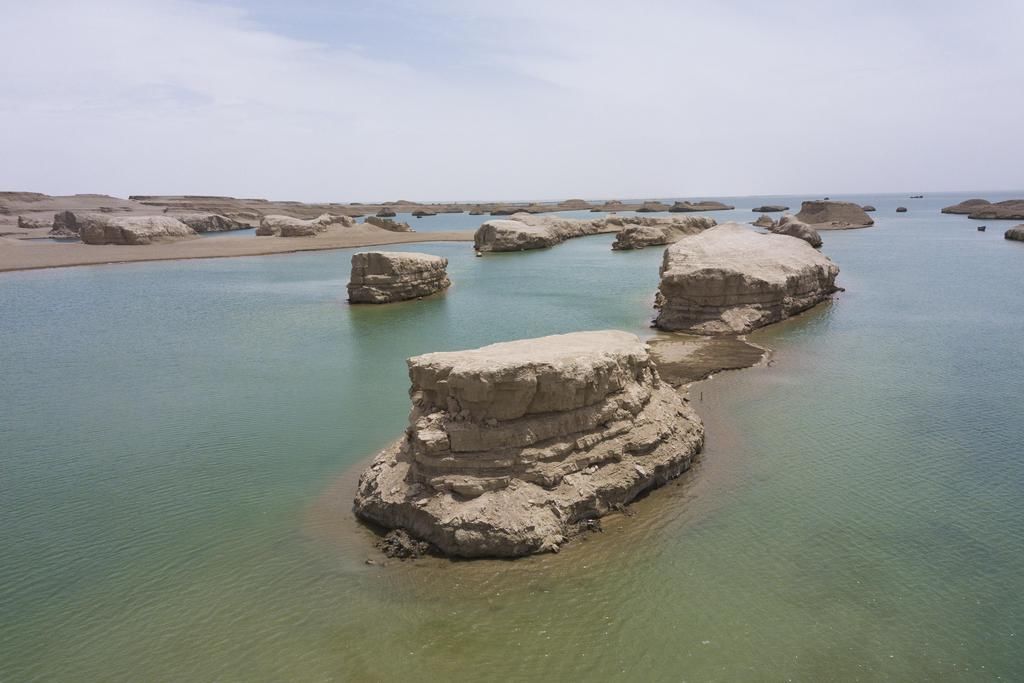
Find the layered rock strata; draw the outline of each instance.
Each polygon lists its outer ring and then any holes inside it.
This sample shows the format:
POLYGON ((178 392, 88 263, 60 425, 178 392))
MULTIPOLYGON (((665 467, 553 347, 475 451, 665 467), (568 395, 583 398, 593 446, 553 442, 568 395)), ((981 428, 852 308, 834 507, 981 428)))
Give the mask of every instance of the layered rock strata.
POLYGON ((360 480, 353 510, 361 518, 390 529, 401 528, 430 543, 445 555, 464 557, 512 557, 555 550, 587 524, 686 471, 703 444, 703 427, 698 417, 670 386, 661 382, 646 345, 634 335, 617 331, 575 333, 496 344, 468 351, 425 354, 408 360, 413 406, 405 436, 377 455, 360 480))
POLYGON ((737 223, 726 223, 680 241, 666 249, 661 268, 661 278, 656 305, 660 309, 654 325, 662 329, 687 331, 699 334, 720 334, 743 333, 780 320, 812 307, 836 292, 835 279, 839 271, 837 266, 804 241, 781 235, 756 233, 737 223))
POLYGON ((427 254, 408 252, 360 252, 352 256, 350 281, 347 287, 349 302, 354 303, 367 303, 380 304, 419 298, 444 290, 451 284, 446 271, 448 262, 445 258, 427 254))
POLYGON ((186 213, 182 214, 174 213, 169 215, 187 225, 197 233, 220 232, 244 229, 252 227, 249 223, 218 214, 204 213, 186 213))
POLYGON ((860 205, 850 202, 820 200, 802 201, 801 211, 796 214, 797 219, 820 230, 837 229, 846 229, 868 227, 874 224, 873 220, 860 205))
POLYGON ((174 218, 167 216, 116 216, 93 214, 84 215, 74 215, 74 221, 81 239, 86 244, 146 245, 156 242, 174 241, 196 237, 196 231, 174 218))
POLYGON ((604 220, 608 223, 623 225, 616 234, 616 238, 612 245, 612 250, 624 250, 641 249, 647 246, 671 244, 686 236, 696 234, 716 225, 716 221, 709 217, 687 216, 678 217, 674 216, 662 218, 640 217, 610 217, 604 220))

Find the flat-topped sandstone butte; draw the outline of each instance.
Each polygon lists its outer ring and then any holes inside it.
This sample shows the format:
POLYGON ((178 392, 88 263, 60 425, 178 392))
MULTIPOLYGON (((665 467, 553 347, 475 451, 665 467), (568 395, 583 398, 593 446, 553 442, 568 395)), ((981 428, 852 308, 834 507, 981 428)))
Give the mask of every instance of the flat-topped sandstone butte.
POLYGON ((647 347, 637 336, 616 330, 559 335, 495 344, 468 351, 432 353, 408 359, 413 406, 405 436, 379 454, 360 479, 353 509, 358 517, 390 529, 403 529, 452 557, 511 557, 555 550, 590 521, 630 502, 643 492, 663 484, 687 470, 704 442, 701 420, 668 384, 661 382, 647 347))
POLYGON ((174 218, 167 216, 117 216, 101 214, 83 214, 74 216, 73 222, 83 243, 98 245, 108 244, 125 245, 144 245, 156 242, 166 242, 197 237, 196 231, 174 218))
POLYGON ((323 214, 311 220, 306 220, 284 215, 268 215, 263 217, 255 234, 259 236, 304 237, 313 237, 327 231, 329 227, 336 224, 345 227, 352 227, 357 223, 352 217, 345 215, 323 214))
POLYGON ((729 334, 742 333, 778 321, 807 309, 828 298, 836 289, 834 282, 839 271, 838 267, 803 240, 784 235, 757 233, 736 223, 727 223, 683 239, 667 248, 664 254, 657 303, 659 310, 655 325, 661 329, 687 331, 699 334, 729 334))
POLYGON ((872 226, 875 222, 864 210, 860 205, 851 202, 816 200, 802 202, 801 211, 795 215, 798 220, 820 230, 828 230, 860 228, 872 226))
POLYGON ((422 253, 377 251, 356 253, 352 256, 350 281, 347 287, 349 302, 379 304, 414 299, 430 295, 445 289, 451 284, 446 271, 448 263, 446 258, 422 253))
POLYGON ((542 215, 536 215, 519 212, 507 219, 496 219, 487 221, 480 226, 474 235, 474 248, 480 252, 501 252, 531 250, 553 246, 571 238, 602 233, 615 232, 622 227, 618 224, 609 223, 604 219, 571 219, 542 215))

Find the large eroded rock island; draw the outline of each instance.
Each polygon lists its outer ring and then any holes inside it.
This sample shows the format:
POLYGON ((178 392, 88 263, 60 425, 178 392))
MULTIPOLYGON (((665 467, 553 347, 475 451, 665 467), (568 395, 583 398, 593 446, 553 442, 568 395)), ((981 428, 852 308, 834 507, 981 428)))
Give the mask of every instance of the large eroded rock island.
POLYGON ((958 204, 944 207, 941 213, 954 214, 966 214, 971 219, 1018 220, 1024 219, 1024 199, 1011 199, 993 203, 984 199, 976 198, 963 201, 958 204))
POLYGON ((802 201, 801 211, 795 215, 798 220, 820 230, 830 230, 860 228, 872 226, 875 222, 864 210, 860 205, 850 202, 823 200, 802 201))
POLYGON ((665 250, 657 299, 659 312, 654 324, 657 328, 703 334, 728 334, 745 333, 803 311, 830 297, 836 290, 835 279, 839 271, 837 266, 802 239, 782 235, 757 233, 737 223, 726 223, 675 243, 665 250))
POLYGON ((570 238, 619 231, 621 223, 611 223, 604 219, 570 219, 521 213, 517 213, 507 219, 489 220, 481 225, 474 235, 474 248, 480 252, 502 252, 531 250, 553 246, 570 238))
POLYGON ((360 479, 353 509, 358 517, 390 529, 402 529, 452 557, 511 557, 556 550, 567 539, 598 518, 686 471, 703 444, 703 427, 698 417, 670 386, 660 380, 647 347, 637 336, 617 330, 567 334, 495 344, 474 350, 425 354, 408 360, 413 405, 405 435, 378 455, 360 479))
POLYGON ((352 256, 350 281, 347 286, 349 302, 354 303, 382 304, 419 298, 444 290, 451 284, 446 271, 448 263, 446 258, 422 253, 374 251, 357 253, 352 256))

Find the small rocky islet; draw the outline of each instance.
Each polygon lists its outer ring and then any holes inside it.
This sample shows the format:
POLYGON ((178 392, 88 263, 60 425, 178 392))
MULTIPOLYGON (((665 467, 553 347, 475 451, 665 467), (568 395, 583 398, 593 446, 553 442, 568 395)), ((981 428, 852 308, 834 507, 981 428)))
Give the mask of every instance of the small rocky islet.
POLYGON ((447 258, 422 253, 373 251, 356 253, 352 256, 350 280, 347 286, 349 302, 355 304, 365 303, 374 304, 383 304, 422 298, 443 291, 452 284, 447 274, 447 258))

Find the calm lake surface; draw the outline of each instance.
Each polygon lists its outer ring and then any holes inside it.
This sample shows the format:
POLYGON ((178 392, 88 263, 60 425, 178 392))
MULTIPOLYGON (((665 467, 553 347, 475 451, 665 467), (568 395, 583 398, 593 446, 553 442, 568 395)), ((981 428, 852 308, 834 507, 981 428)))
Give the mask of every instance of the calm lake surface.
MULTIPOLYGON (((588 329, 619 328, 647 335, 661 249, 612 254, 610 235, 581 238, 545 251, 476 258, 466 242, 387 247, 447 256, 453 286, 445 296, 386 307, 349 307, 344 300, 351 250, 259 257, 76 268, 0 274, 0 680, 572 680, 1024 680, 1024 352, 1024 245, 1002 239, 1011 222, 988 221, 985 234, 967 217, 941 215, 938 208, 970 196, 1009 197, 975 192, 963 195, 849 197, 878 206, 873 229, 823 233, 825 253, 839 264, 844 292, 836 301, 752 337, 774 349, 772 366, 719 375, 690 393, 710 433, 703 460, 680 481, 638 502, 635 516, 607 518, 605 530, 554 555, 509 562, 421 562, 368 566, 373 537, 351 520, 349 506, 361 463, 402 432, 408 410, 406 356, 503 340, 588 329)), ((780 201, 798 209, 799 198, 746 197, 716 219, 753 220, 752 206, 780 201)), ((487 217, 445 216, 409 220, 419 230, 473 228, 487 217)))

